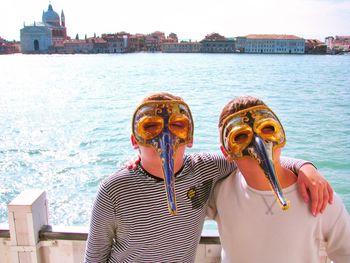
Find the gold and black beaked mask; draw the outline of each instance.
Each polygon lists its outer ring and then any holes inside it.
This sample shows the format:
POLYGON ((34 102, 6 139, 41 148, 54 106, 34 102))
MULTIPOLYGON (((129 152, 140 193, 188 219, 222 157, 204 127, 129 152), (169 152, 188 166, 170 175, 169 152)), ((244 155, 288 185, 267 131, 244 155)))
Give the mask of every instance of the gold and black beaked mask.
POLYGON ((283 147, 286 142, 286 136, 282 125, 277 117, 270 108, 264 105, 260 105, 245 109, 228 116, 223 122, 221 133, 221 137, 224 150, 232 161, 249 156, 258 162, 263 171, 283 210, 287 210, 289 207, 289 201, 285 198, 274 167, 273 156, 273 150, 277 147, 283 147))
POLYGON ((175 188, 174 167, 174 159, 177 148, 181 145, 184 145, 193 141, 193 122, 191 112, 187 104, 179 100, 158 100, 156 101, 148 101, 140 105, 135 111, 132 123, 132 132, 138 144, 148 147, 153 147, 159 154, 161 159, 169 211, 172 215, 177 213, 175 188))

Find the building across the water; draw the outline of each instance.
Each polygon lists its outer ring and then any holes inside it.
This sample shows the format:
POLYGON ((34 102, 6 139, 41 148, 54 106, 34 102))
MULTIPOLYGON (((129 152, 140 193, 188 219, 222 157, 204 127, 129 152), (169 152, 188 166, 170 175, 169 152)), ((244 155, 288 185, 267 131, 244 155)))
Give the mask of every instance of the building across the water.
POLYGON ((235 51, 235 42, 233 38, 227 38, 217 33, 211 33, 206 36, 202 41, 200 41, 201 45, 200 52, 205 53, 234 53, 235 51))
POLYGON ((200 52, 201 44, 200 42, 182 41, 181 42, 173 43, 163 43, 162 48, 162 52, 167 53, 198 53, 200 52))
POLYGON ((350 36, 336 36, 334 37, 330 36, 325 38, 325 42, 327 46, 327 52, 332 54, 336 54, 346 52, 350 52, 350 36))
POLYGON ((263 34, 253 34, 245 36, 236 38, 236 48, 237 52, 244 53, 256 53, 279 54, 305 54, 305 39, 292 35, 263 34))
POLYGON ((0 55, 3 54, 8 54, 19 53, 20 51, 20 43, 14 40, 15 41, 8 41, 0 37, 0 55))
POLYGON ((60 16, 54 11, 52 6, 50 3, 47 11, 43 11, 42 18, 42 22, 35 22, 30 25, 25 25, 20 31, 20 35, 21 47, 22 53, 46 53, 55 52, 55 48, 59 48, 63 47, 63 43, 67 38, 67 31, 65 23, 65 17, 62 9, 61 16, 60 16))
POLYGON ((306 39, 305 42, 305 54, 327 54, 327 45, 319 40, 315 39, 306 39))

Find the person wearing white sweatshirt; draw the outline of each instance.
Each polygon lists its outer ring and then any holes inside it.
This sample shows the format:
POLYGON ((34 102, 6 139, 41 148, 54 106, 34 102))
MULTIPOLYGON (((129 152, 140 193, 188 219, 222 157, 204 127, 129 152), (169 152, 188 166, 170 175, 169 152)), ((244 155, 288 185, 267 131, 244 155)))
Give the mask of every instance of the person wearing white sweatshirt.
POLYGON ((207 213, 209 217, 217 221, 222 248, 222 262, 239 263, 273 263, 277 262, 290 263, 307 263, 320 262, 323 246, 328 256, 334 263, 350 263, 350 222, 349 215, 340 198, 335 194, 333 203, 320 215, 316 217, 311 215, 308 207, 297 192, 297 176, 289 170, 282 167, 280 163, 281 150, 284 146, 286 141, 285 134, 282 125, 275 114, 260 99, 249 96, 240 96, 226 104, 221 113, 219 124, 221 149, 226 158, 236 162, 240 173, 230 175, 218 181, 210 198, 207 213))

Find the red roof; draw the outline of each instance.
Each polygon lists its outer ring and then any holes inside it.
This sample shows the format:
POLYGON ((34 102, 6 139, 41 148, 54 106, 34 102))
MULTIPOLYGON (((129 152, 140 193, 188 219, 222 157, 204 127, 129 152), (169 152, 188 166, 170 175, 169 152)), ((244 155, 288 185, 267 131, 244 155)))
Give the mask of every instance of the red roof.
POLYGON ((305 41, 306 43, 315 44, 324 44, 324 42, 319 41, 321 40, 313 39, 306 39, 305 41))
POLYGON ((336 36, 336 40, 350 40, 350 36, 336 36))

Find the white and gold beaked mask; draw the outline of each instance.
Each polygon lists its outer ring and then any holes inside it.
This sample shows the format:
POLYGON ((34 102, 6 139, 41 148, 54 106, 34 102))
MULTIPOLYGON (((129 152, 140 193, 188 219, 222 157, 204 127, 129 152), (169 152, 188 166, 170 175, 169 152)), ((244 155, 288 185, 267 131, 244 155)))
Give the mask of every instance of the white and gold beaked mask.
POLYGON ((223 121, 221 137, 224 150, 232 161, 249 156, 258 162, 270 184, 270 185, 278 200, 282 209, 287 210, 290 205, 288 200, 286 200, 276 174, 273 159, 273 150, 277 147, 281 147, 285 145, 286 140, 284 130, 279 120, 270 108, 264 105, 260 105, 245 109, 230 115, 223 121))
POLYGON ((175 101, 171 100, 159 100, 155 101, 149 101, 142 104, 135 110, 132 123, 132 132, 138 144, 148 147, 153 147, 159 154, 161 159, 169 211, 172 215, 177 213, 175 188, 174 167, 174 159, 177 148, 181 145, 184 145, 193 141, 193 122, 191 113, 187 104, 179 100, 175 101))

